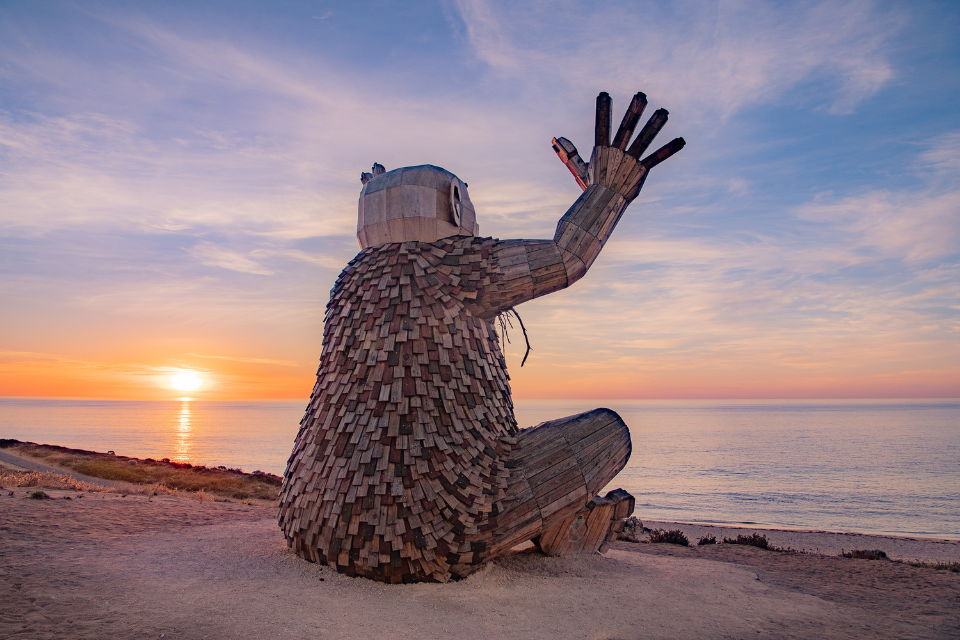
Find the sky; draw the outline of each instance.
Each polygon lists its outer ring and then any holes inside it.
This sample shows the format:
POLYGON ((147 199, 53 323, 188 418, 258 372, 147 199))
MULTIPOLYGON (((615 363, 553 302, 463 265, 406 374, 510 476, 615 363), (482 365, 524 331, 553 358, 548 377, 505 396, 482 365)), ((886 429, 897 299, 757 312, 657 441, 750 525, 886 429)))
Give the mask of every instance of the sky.
POLYGON ((505 350, 516 398, 895 398, 960 396, 960 4, 954 2, 490 2, 484 1, 394 2, 64 2, 0 2, 0 395, 156 399, 177 397, 169 376, 187 369, 204 380, 192 397, 212 399, 309 398, 320 354, 324 307, 334 280, 359 249, 355 234, 360 175, 378 161, 388 169, 428 163, 446 168, 468 183, 482 235, 547 239, 580 190, 550 147, 551 137, 566 136, 589 156, 596 93, 610 92, 617 122, 637 90, 671 113, 660 143, 683 135, 687 147, 654 170, 589 274, 571 288, 519 306, 533 348, 523 369, 523 336, 515 329, 505 350))

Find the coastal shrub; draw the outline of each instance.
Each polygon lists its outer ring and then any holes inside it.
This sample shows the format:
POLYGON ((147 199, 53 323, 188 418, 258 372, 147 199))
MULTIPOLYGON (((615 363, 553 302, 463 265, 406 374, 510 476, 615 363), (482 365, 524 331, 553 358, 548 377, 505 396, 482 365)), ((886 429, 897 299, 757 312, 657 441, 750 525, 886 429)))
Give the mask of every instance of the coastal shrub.
POLYGON ((846 558, 862 559, 867 560, 887 560, 889 559, 886 553, 881 550, 853 550, 849 552, 843 552, 842 556, 846 558))
POLYGON ((29 498, 37 500, 47 500, 51 499, 50 496, 40 489, 29 494, 29 498))
POLYGON ((731 544, 751 546, 766 550, 773 550, 769 543, 769 542, 765 535, 755 533, 748 536, 740 534, 734 539, 725 537, 722 542, 725 544, 731 544))
POLYGON ((698 542, 698 546, 711 545, 717 544, 716 537, 712 534, 706 534, 700 538, 698 542))
POLYGON ((649 542, 654 543, 665 543, 685 546, 689 546, 689 541, 685 535, 681 530, 672 530, 668 531, 661 529, 657 529, 649 533, 649 542))

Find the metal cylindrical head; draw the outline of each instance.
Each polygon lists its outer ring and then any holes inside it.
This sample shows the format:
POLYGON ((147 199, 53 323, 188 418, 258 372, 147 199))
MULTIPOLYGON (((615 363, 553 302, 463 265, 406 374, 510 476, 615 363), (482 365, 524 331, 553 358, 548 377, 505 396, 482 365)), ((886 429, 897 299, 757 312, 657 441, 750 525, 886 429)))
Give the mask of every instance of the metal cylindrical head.
POLYGON ((410 241, 429 242, 455 235, 474 236, 479 233, 475 212, 467 191, 467 185, 453 174, 439 167, 428 165, 399 168, 385 173, 380 165, 374 165, 374 174, 364 173, 361 179, 364 185, 359 198, 358 239, 363 249, 389 243, 410 241))

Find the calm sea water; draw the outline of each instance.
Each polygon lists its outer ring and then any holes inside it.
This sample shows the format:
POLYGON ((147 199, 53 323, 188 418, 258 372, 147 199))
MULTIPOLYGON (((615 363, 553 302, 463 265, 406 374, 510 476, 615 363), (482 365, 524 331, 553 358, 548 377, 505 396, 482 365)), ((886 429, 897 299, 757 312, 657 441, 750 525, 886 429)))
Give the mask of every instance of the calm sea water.
MULTIPOLYGON (((614 482, 637 496, 637 516, 652 520, 723 523, 960 538, 960 401, 550 401, 517 401, 517 417, 521 427, 603 406, 616 410, 630 427, 635 448, 631 460, 614 482)), ((0 398, 0 437, 148 457, 282 473, 306 402, 118 401, 0 398)))

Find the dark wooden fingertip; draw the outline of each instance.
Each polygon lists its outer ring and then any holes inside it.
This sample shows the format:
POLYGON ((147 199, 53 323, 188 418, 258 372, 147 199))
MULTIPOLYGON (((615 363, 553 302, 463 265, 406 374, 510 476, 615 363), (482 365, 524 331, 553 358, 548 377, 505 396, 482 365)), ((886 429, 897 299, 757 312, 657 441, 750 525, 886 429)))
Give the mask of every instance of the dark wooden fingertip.
POLYGON ((647 98, 644 93, 638 92, 633 98, 629 107, 625 114, 616 134, 613 141, 612 146, 617 148, 622 151, 625 149, 647 104, 647 98))
POLYGON ((595 146, 609 146, 612 123, 612 101, 610 95, 606 92, 602 92, 597 96, 596 107, 595 146))
POLYGON ((667 109, 658 109, 645 125, 627 152, 630 155, 638 159, 649 146, 655 137, 666 123, 669 115, 667 109))
POLYGON ((642 160, 641 163, 648 170, 658 165, 682 149, 685 145, 685 140, 681 137, 673 140, 642 160))

